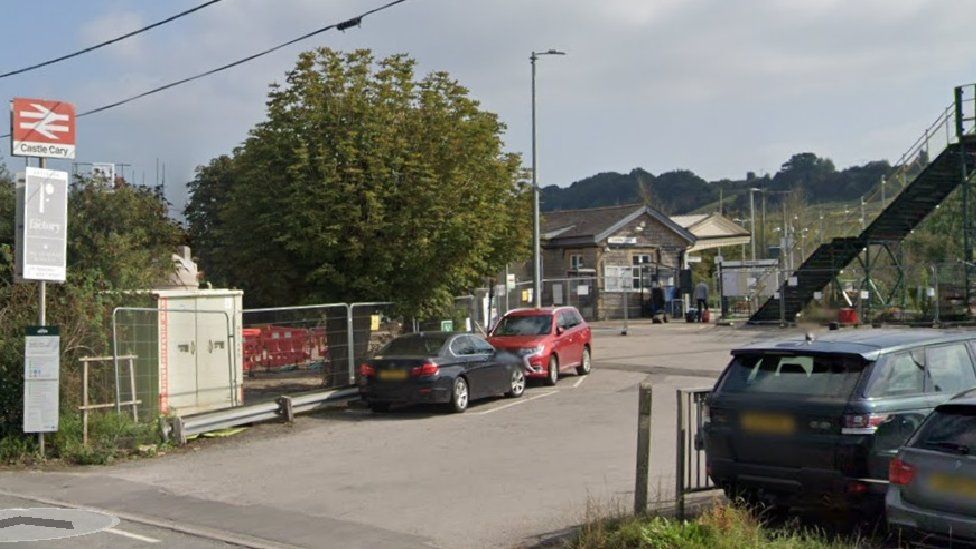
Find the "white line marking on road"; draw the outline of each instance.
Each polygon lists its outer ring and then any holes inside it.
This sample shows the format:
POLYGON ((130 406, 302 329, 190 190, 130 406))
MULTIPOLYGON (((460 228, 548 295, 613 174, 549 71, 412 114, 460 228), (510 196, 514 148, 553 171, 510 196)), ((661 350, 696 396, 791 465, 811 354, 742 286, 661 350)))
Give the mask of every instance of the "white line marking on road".
POLYGON ((149 543, 159 543, 161 540, 142 535, 124 531, 116 528, 109 528, 102 531, 114 534, 149 543))
POLYGON ((483 415, 491 413, 515 406, 527 403, 527 402, 549 396, 558 392, 558 390, 543 393, 532 397, 526 398, 491 409, 474 413, 474 415, 483 415))
POLYGON ((573 389, 577 388, 585 381, 587 377, 585 376, 580 376, 578 380, 574 383, 572 387, 573 389))

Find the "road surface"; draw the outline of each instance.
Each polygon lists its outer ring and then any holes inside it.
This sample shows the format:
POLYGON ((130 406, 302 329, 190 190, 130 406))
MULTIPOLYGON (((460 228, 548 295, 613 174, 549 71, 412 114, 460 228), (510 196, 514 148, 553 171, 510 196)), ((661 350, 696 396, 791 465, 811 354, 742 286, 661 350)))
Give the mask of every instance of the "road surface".
MULTIPOLYGON (((637 388, 643 380, 655 383, 650 501, 673 497, 674 441, 674 388, 709 387, 727 362, 730 347, 759 338, 786 335, 783 331, 740 330, 680 323, 659 325, 632 324, 626 338, 610 329, 595 335, 593 373, 587 377, 564 376, 556 387, 532 385, 521 399, 495 399, 474 404, 466 414, 455 415, 427 409, 411 409, 378 416, 360 409, 341 409, 299 418, 293 425, 274 424, 258 426, 237 437, 192 446, 156 459, 133 461, 109 467, 79 468, 63 472, 0 472, 2 505, 39 499, 96 508, 123 515, 122 530, 160 540, 164 546, 217 547, 225 543, 256 547, 506 547, 530 545, 543 536, 581 523, 590 515, 633 506, 637 388)), ((100 533, 91 538, 102 547, 126 547, 150 543, 116 534, 100 533)))

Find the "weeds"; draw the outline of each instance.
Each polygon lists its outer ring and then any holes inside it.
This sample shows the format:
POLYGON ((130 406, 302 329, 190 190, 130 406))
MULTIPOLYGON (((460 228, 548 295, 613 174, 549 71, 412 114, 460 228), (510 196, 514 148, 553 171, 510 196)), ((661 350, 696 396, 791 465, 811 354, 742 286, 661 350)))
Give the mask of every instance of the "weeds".
MULTIPOLYGON (((149 423, 137 423, 127 414, 118 414, 111 412, 94 413, 89 416, 88 445, 83 444, 83 421, 80 413, 63 413, 60 419, 59 430, 50 437, 49 457, 59 458, 67 463, 81 465, 103 465, 112 463, 115 459, 133 454, 140 445, 159 445, 163 443, 160 431, 159 420, 149 423)), ((11 465, 32 463, 36 459, 38 449, 33 436, 11 435, 0 439, 0 463, 11 465)))
POLYGON ((6 437, 0 438, 0 464, 9 465, 27 463, 33 460, 37 453, 37 445, 33 438, 12 435, 6 437))
POLYGON ((862 540, 831 539, 824 532, 802 528, 796 525, 771 528, 766 526, 745 508, 718 504, 707 511, 695 521, 679 521, 659 516, 641 517, 615 517, 599 519, 585 524, 581 529, 578 537, 568 545, 575 549, 668 549, 672 548, 691 549, 704 549, 708 548, 731 549, 743 547, 777 549, 836 549, 870 547, 870 543, 862 540))

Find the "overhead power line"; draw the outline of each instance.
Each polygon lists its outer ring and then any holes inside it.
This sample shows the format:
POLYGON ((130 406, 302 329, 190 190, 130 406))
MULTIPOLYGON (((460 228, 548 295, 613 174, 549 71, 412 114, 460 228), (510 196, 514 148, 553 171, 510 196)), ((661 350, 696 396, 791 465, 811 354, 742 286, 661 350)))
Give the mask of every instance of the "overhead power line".
MULTIPOLYGON (((375 13, 389 9, 408 0, 393 0, 383 5, 341 22, 328 25, 315 30, 267 49, 213 69, 145 91, 139 94, 79 113, 78 118, 102 112, 171 88, 218 73, 264 56, 301 41, 334 29, 345 30, 351 27, 360 25, 364 18, 375 13)), ((0 139, 10 137, 10 134, 0 135, 0 139)))
POLYGON ((88 53, 148 31, 188 15, 221 1, 223 0, 210 0, 197 6, 178 13, 174 15, 141 28, 117 37, 85 48, 68 54, 32 65, 0 74, 0 78, 5 78, 27 72, 50 65, 88 53))

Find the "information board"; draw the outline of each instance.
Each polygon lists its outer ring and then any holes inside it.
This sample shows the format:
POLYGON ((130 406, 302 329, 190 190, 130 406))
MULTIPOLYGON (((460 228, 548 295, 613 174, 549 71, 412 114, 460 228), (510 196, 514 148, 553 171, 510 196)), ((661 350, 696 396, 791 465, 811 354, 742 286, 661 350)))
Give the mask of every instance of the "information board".
POLYGON ((59 400, 60 340, 57 326, 28 326, 25 343, 24 397, 23 402, 23 433, 37 433, 54 432, 58 430, 59 400))

